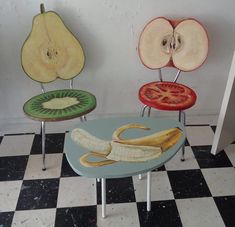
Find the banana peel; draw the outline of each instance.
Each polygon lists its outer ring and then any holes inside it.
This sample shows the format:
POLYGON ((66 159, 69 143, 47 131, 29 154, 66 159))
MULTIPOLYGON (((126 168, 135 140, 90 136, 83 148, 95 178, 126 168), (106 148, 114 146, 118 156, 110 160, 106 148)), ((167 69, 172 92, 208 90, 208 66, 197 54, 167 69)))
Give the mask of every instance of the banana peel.
POLYGON ((80 157, 80 163, 87 167, 96 167, 113 164, 118 161, 135 162, 142 162, 154 159, 160 156, 164 152, 173 146, 178 142, 182 135, 182 131, 178 128, 172 128, 158 132, 152 134, 147 136, 131 139, 125 139, 121 138, 121 134, 128 129, 138 129, 149 130, 151 129, 141 124, 126 124, 115 130, 112 136, 112 140, 110 141, 103 140, 96 137, 84 130, 79 128, 72 130, 71 137, 73 141, 82 147, 91 151, 80 157), (105 160, 97 161, 89 161, 88 159, 93 156, 102 158, 105 160))

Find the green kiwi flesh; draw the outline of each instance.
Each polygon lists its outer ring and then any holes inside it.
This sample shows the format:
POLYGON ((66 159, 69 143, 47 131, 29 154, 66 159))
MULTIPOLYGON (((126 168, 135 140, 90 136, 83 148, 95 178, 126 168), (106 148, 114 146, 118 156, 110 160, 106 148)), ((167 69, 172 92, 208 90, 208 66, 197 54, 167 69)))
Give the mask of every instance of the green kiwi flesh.
POLYGON ((95 109, 96 105, 96 100, 95 96, 88 92, 80 90, 70 89, 66 89, 60 90, 51 91, 35 96, 29 100, 24 104, 23 109, 26 115, 35 120, 44 121, 59 121, 76 118, 88 113, 95 109), (45 108, 44 104, 54 99, 64 99, 68 97, 77 101, 73 103, 68 105, 64 108, 45 108))

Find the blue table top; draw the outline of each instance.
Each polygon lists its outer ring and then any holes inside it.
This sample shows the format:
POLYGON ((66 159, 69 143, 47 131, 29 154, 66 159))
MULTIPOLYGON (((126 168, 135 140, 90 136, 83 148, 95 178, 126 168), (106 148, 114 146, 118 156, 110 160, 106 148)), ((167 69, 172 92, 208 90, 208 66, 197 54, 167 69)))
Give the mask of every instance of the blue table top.
POLYGON ((123 117, 121 118, 109 118, 90 120, 86 122, 82 122, 77 124, 74 128, 79 128, 83 129, 100 139, 107 140, 111 141, 113 132, 118 128, 123 125, 131 123, 137 123, 142 124, 150 128, 150 130, 130 129, 126 131, 123 135, 126 138, 134 138, 141 137, 152 134, 159 131, 176 127, 180 128, 183 132, 182 136, 176 144, 166 151, 162 153, 159 157, 148 161, 140 162, 131 162, 119 161, 112 164, 103 166, 95 167, 86 167, 81 164, 79 160, 81 156, 90 151, 83 148, 74 142, 71 137, 72 128, 65 138, 65 151, 67 159, 70 165, 74 171, 80 175, 88 177, 97 178, 113 178, 126 177, 148 172, 161 166, 173 157, 182 146, 186 139, 185 132, 183 125, 179 122, 174 120, 154 118, 140 117, 123 117))

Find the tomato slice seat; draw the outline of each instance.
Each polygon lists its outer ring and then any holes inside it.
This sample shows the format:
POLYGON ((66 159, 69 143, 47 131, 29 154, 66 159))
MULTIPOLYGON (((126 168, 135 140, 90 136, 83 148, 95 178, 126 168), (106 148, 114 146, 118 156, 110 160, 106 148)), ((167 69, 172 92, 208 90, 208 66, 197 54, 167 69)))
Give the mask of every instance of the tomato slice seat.
POLYGON ((195 104, 197 97, 195 92, 190 88, 182 84, 166 81, 164 82, 152 82, 144 85, 140 88, 139 93, 139 100, 144 104, 153 108, 155 108, 161 110, 175 111, 176 110, 183 110, 187 109, 191 107, 195 104))

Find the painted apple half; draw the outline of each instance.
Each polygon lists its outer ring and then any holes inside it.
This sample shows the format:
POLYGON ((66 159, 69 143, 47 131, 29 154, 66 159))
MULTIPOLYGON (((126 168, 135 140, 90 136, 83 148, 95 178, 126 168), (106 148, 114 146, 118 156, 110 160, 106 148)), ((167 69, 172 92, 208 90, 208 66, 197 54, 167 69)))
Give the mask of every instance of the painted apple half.
POLYGON ((159 18, 154 19, 147 24, 141 34, 139 41, 139 45, 138 49, 140 58, 143 64, 147 67, 151 69, 158 69, 170 65, 179 69, 183 71, 190 71, 194 70, 202 65, 205 60, 207 56, 208 50, 208 38, 207 33, 203 27, 199 22, 194 19, 186 19, 179 21, 172 21, 162 17, 157 17, 159 18))

